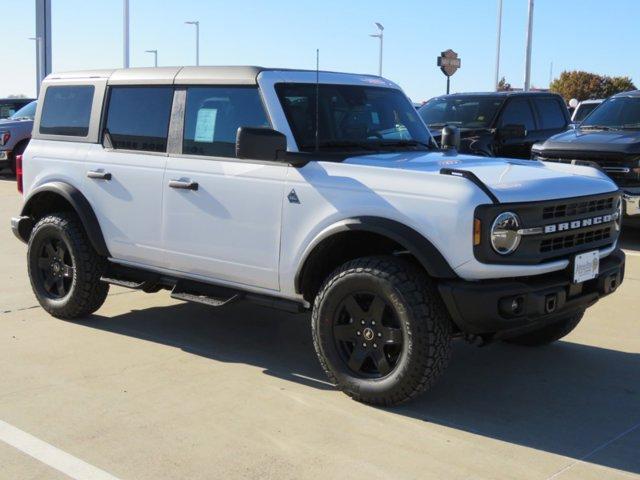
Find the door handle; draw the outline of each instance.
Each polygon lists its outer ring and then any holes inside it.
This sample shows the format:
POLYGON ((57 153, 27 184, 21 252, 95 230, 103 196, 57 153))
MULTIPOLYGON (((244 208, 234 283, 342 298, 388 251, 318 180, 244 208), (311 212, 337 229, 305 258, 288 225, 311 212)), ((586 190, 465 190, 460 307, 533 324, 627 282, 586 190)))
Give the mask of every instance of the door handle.
POLYGON ((193 181, 187 180, 170 180, 169 183, 169 187, 179 189, 195 190, 194 191, 198 190, 198 183, 193 181))
POLYGON ((103 171, 99 171, 91 170, 87 172, 87 177, 93 179, 105 180, 107 181, 111 180, 112 176, 112 174, 108 172, 103 171))

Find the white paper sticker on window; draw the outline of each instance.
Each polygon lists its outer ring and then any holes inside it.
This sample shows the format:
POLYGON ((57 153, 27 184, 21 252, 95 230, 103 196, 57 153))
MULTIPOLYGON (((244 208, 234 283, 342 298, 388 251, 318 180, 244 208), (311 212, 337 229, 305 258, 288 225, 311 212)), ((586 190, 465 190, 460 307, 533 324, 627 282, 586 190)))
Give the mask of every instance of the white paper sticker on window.
POLYGON ((218 109, 203 108, 198 111, 197 120, 194 138, 194 141, 199 142, 206 142, 211 143, 214 141, 214 137, 217 114, 218 109))

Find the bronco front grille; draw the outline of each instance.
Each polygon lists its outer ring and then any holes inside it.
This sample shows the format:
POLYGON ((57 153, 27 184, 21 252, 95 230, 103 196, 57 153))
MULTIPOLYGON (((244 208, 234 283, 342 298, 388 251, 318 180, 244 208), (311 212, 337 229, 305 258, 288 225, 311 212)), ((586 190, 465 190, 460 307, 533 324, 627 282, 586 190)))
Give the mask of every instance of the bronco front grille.
POLYGON ((561 219, 567 217, 572 217, 578 215, 601 212, 606 212, 611 211, 614 207, 614 196, 595 200, 587 200, 568 203, 563 203, 549 206, 543 208, 542 217, 543 220, 556 219, 561 219))
POLYGON ((603 249, 612 246, 617 239, 619 232, 615 221, 621 193, 612 193, 558 200, 524 203, 483 205, 476 209, 475 218, 478 218, 483 226, 481 242, 474 249, 475 257, 484 263, 523 265, 537 264, 562 259, 571 259, 574 255, 585 251, 603 249), (520 218, 524 234, 516 251, 509 255, 499 255, 491 248, 490 233, 490 226, 499 214, 508 211, 515 212, 520 218))
POLYGON ((540 241, 539 249, 540 253, 556 252, 580 246, 587 246, 596 242, 600 242, 611 238, 612 227, 608 227, 592 231, 575 233, 576 234, 565 235, 540 241))

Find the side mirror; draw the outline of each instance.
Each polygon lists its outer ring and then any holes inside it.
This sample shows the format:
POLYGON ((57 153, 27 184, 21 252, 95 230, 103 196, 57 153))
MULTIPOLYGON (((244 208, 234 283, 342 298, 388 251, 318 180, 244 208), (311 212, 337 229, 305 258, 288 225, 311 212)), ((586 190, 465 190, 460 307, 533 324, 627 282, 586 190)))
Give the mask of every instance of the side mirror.
POLYGON ((453 126, 446 126, 442 128, 441 135, 441 148, 444 150, 448 150, 453 149, 458 150, 460 146, 460 133, 457 127, 453 126))
POLYGON ((267 160, 274 161, 278 160, 278 151, 286 151, 287 145, 287 140, 285 135, 275 130, 268 128, 240 127, 237 132, 236 141, 236 157, 240 159, 267 160))
POLYGON ((503 140, 509 139, 513 139, 526 137, 527 133, 526 129, 524 125, 511 124, 499 127, 497 133, 499 138, 503 140))

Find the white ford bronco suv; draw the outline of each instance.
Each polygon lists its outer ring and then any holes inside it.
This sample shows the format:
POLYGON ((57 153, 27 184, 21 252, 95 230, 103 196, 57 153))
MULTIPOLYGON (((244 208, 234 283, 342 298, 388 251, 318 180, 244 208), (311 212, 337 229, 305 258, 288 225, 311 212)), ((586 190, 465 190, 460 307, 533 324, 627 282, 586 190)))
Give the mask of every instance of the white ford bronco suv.
POLYGON ((444 133, 441 150, 399 86, 383 78, 363 75, 250 67, 180 67, 94 71, 49 75, 42 85, 31 143, 18 163, 18 183, 25 196, 21 214, 12 220, 13 232, 28 245, 28 270, 37 301, 53 316, 69 320, 89 315, 104 303, 110 283, 150 292, 169 288, 173 297, 218 307, 241 300, 297 311, 310 310, 316 354, 331 381, 353 398, 370 404, 389 405, 404 401, 431 386, 447 366, 452 337, 484 342, 502 340, 525 345, 540 345, 560 339, 576 326, 587 308, 622 284, 625 258, 617 244, 620 229, 621 195, 616 185, 603 173, 591 167, 457 155, 455 129, 444 133))

